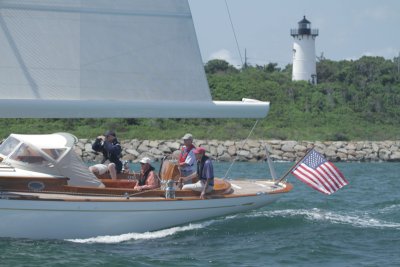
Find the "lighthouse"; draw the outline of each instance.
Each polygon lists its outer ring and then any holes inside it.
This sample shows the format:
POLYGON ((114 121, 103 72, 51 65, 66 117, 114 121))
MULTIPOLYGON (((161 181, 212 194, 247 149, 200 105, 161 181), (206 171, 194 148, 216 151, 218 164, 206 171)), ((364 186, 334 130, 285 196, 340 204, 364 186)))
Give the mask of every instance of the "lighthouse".
POLYGON ((293 61, 292 80, 297 81, 301 80, 308 81, 313 84, 317 84, 316 61, 315 44, 315 40, 318 35, 318 29, 311 29, 311 22, 307 20, 305 15, 302 20, 298 22, 298 29, 291 29, 291 35, 294 39, 293 50, 293 61))

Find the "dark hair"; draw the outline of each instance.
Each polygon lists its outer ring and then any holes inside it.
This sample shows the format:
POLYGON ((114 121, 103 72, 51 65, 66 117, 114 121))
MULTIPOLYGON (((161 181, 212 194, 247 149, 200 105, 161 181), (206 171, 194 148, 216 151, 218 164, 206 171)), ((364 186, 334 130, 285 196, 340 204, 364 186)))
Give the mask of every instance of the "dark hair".
POLYGON ((116 135, 115 131, 111 130, 107 130, 109 131, 105 132, 104 136, 106 136, 106 137, 111 135, 112 136, 116 137, 116 135))

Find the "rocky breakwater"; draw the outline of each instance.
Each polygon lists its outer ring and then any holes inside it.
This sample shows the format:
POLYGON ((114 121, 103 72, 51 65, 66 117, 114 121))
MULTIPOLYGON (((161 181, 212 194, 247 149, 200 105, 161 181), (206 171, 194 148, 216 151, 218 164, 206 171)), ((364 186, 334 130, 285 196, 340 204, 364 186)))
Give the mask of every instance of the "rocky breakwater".
MULTIPOLYGON (((249 140, 245 143, 241 141, 196 140, 194 142, 196 146, 202 146, 207 150, 207 154, 211 156, 214 160, 223 161, 231 161, 235 159, 238 161, 251 161, 249 162, 261 161, 265 159, 265 148, 267 145, 271 158, 275 161, 295 161, 304 156, 307 150, 313 147, 319 152, 325 155, 330 161, 359 162, 370 162, 387 161, 400 162, 400 140, 396 141, 356 141, 352 142, 332 141, 323 142, 297 141, 265 140, 249 140)), ((181 144, 181 140, 172 140, 154 141, 133 139, 120 141, 123 148, 122 159, 135 162, 147 155, 157 161, 169 154, 180 149, 181 144)), ((94 140, 86 139, 80 139, 75 148, 75 152, 85 161, 100 161, 102 157, 101 153, 97 153, 92 150, 91 145, 94 140)))

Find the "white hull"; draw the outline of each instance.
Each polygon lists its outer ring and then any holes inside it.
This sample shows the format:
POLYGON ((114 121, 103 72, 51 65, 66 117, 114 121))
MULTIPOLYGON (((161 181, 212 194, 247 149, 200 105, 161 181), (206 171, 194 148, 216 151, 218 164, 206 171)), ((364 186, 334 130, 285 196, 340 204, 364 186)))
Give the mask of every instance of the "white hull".
POLYGON ((106 235, 118 235, 133 232, 143 232, 156 230, 213 217, 255 209, 275 201, 281 194, 263 194, 253 196, 233 197, 203 200, 139 201, 92 201, 88 202, 80 201, 28 200, 0 199, 0 237, 55 239, 84 238, 106 235))

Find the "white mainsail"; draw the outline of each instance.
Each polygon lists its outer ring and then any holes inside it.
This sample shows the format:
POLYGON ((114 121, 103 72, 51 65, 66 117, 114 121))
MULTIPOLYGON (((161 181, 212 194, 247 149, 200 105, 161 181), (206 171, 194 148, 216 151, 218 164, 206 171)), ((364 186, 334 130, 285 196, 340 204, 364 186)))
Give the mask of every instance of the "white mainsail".
POLYGON ((25 117, 29 118, 42 117, 64 118, 77 117, 154 117, 160 118, 187 117, 205 118, 234 117, 258 118, 267 116, 269 108, 269 102, 251 101, 212 101, 200 53, 189 6, 186 0, 0 0, 0 117, 25 117))

